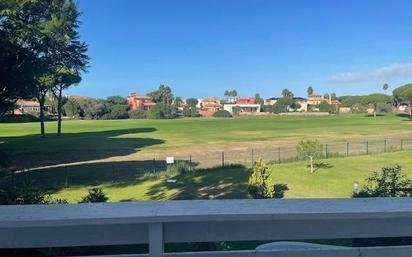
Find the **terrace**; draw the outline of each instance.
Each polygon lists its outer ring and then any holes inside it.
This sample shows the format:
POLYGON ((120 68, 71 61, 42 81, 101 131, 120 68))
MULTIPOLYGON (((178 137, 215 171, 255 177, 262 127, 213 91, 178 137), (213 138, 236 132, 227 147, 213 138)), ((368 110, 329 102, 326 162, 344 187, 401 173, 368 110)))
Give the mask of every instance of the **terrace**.
POLYGON ((214 252, 165 253, 164 248, 165 243, 227 241, 325 239, 399 237, 412 237, 412 199, 404 198, 377 198, 375 199, 338 199, 296 200, 242 200, 178 201, 129 203, 61 205, 52 205, 0 206, 0 248, 23 248, 145 244, 149 244, 149 253, 143 254, 129 255, 135 257, 226 257, 273 257, 277 256, 288 257, 324 257, 328 256, 363 257, 404 257, 412 255, 412 246, 362 247, 317 247, 311 248, 304 245, 295 246, 282 244, 257 250, 214 252))

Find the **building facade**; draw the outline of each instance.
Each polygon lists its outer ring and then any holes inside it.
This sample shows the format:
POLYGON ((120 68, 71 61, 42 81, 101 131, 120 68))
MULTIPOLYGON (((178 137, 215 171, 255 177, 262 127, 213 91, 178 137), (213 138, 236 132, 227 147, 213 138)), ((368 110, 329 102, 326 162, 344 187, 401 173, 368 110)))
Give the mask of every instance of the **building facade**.
POLYGON ((153 103, 151 97, 146 96, 142 96, 135 93, 130 93, 128 97, 127 98, 128 105, 131 110, 150 110, 150 108, 156 103, 153 103))

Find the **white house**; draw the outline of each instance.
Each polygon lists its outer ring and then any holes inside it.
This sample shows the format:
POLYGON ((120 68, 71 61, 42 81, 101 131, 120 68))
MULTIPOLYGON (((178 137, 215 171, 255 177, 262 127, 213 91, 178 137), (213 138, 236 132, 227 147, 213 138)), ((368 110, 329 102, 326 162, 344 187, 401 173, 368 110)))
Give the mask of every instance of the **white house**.
POLYGON ((262 107, 258 104, 224 104, 223 109, 231 113, 233 113, 233 109, 236 107, 239 107, 239 113, 249 113, 247 114, 254 113, 259 113, 261 108, 262 107))

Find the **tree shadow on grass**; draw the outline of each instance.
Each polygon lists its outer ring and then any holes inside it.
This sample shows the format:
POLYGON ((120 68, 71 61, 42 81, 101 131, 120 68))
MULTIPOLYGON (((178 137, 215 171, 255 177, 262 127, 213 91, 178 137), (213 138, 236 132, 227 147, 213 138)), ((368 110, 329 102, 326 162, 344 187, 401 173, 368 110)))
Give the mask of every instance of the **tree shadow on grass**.
POLYGON ((166 180, 159 184, 152 186, 147 193, 152 200, 160 200, 166 198, 166 193, 170 190, 174 190, 177 192, 173 195, 173 199, 183 200, 194 199, 224 199, 249 198, 247 191, 247 182, 249 173, 247 168, 242 165, 236 165, 223 168, 216 168, 200 170, 196 172, 183 174, 173 177, 177 181, 174 183, 170 183, 166 180))
POLYGON ((104 185, 110 187, 115 187, 120 188, 139 184, 145 182, 144 173, 160 171, 166 169, 166 165, 165 161, 141 160, 143 161, 100 162, 96 163, 88 163, 42 169, 14 174, 10 174, 4 177, 2 182, 9 185, 12 184, 15 186, 29 184, 34 187, 41 189, 48 193, 54 193, 66 188, 89 187, 94 187, 104 185))
POLYGON ((60 136, 49 136, 43 139, 38 137, 38 135, 33 135, 14 137, 1 137, 0 139, 3 143, 0 146, 1 150, 5 151, 12 155, 12 166, 16 169, 24 169, 69 163, 102 159, 117 156, 126 156, 136 152, 145 147, 164 143, 164 140, 149 138, 145 138, 135 137, 135 134, 151 132, 156 130, 153 128, 135 128, 131 129, 114 130, 95 132, 67 133, 60 136))
POLYGON ((412 117, 407 113, 397 113, 396 116, 398 117, 405 118, 405 119, 401 121, 412 121, 412 117))

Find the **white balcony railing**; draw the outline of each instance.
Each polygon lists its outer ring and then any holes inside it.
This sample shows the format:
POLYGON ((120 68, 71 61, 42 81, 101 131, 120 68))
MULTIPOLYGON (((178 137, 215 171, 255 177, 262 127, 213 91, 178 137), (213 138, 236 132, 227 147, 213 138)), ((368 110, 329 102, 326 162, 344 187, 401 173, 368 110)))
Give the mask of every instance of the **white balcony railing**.
POLYGON ((63 205, 0 206, 0 248, 28 248, 106 245, 149 244, 149 253, 130 256, 169 257, 250 257, 254 256, 265 257, 281 256, 286 257, 323 257, 327 256, 340 257, 412 257, 412 246, 403 246, 356 248, 300 249, 291 250, 281 249, 268 249, 258 252, 254 250, 245 251, 173 253, 164 253, 164 243, 259 240, 288 240, 397 237, 412 237, 412 198, 377 198, 375 199, 339 199, 295 200, 229 200, 122 203, 63 205))

